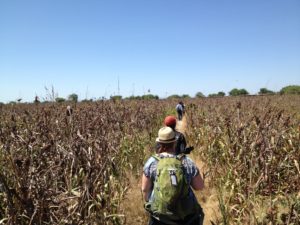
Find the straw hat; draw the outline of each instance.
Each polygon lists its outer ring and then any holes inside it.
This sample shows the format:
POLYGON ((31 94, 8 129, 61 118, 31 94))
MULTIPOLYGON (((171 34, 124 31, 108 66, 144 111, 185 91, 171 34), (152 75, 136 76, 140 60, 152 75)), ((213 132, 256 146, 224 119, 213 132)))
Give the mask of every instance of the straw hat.
POLYGON ((163 143, 171 143, 176 141, 175 137, 175 133, 172 128, 168 127, 164 127, 160 129, 158 133, 158 137, 156 138, 156 142, 163 143))

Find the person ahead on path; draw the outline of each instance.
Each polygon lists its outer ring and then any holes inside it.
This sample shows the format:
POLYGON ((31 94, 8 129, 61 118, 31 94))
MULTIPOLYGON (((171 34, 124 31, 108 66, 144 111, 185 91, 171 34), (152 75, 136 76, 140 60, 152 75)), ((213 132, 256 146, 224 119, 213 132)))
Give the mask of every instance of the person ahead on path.
POLYGON ((164 124, 169 127, 175 132, 176 138, 176 145, 175 150, 176 148, 176 154, 185 153, 189 153, 191 152, 186 152, 186 148, 187 144, 185 137, 182 133, 175 129, 176 127, 176 121, 177 123, 175 116, 167 116, 164 120, 164 124))
MULTIPOLYGON (((176 126, 177 120, 176 122, 176 118, 177 117, 169 115, 171 116, 167 116, 164 120, 164 125, 169 127, 172 128, 175 133, 176 138, 175 153, 177 155, 182 153, 186 154, 190 154, 190 153, 194 148, 193 146, 189 147, 187 147, 187 143, 184 134, 176 130, 176 126)), ((156 152, 158 152, 160 147, 160 143, 157 142, 155 148, 156 148, 156 152)))
POLYGON ((185 106, 183 102, 181 101, 178 103, 181 104, 182 108, 183 114, 185 113, 185 106))
POLYGON ((176 105, 177 116, 178 114, 178 119, 179 121, 183 119, 182 118, 184 111, 184 105, 182 101, 178 101, 180 102, 176 105))
POLYGON ((202 190, 204 187, 204 182, 196 165, 190 158, 183 154, 177 155, 175 153, 175 147, 176 141, 175 132, 169 127, 164 127, 159 130, 156 141, 160 143, 161 147, 158 153, 150 157, 144 165, 142 179, 142 190, 145 203, 145 208, 150 214, 149 225, 203 225, 204 214, 193 192, 192 188, 195 190, 202 190))

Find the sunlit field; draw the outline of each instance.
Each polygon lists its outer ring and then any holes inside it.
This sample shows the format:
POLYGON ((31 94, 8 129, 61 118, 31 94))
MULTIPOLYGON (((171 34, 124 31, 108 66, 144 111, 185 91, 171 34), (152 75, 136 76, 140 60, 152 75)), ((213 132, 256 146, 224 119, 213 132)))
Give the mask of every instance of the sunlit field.
MULTIPOLYGON (((174 114, 177 100, 107 100, 103 101, 81 103, 49 103, 4 105, 0 106, 0 224, 147 224, 147 215, 143 209, 143 202, 139 187, 143 164, 153 151, 158 130, 162 125, 165 115, 174 114), (69 104, 72 110, 66 110, 69 104)), ((206 190, 196 195, 203 206, 207 224, 299 224, 300 218, 300 146, 300 96, 276 96, 227 97, 186 99, 185 132, 188 144, 196 147, 190 156, 197 162, 206 183, 206 190), (207 204, 213 196, 216 207, 212 210, 207 204)))

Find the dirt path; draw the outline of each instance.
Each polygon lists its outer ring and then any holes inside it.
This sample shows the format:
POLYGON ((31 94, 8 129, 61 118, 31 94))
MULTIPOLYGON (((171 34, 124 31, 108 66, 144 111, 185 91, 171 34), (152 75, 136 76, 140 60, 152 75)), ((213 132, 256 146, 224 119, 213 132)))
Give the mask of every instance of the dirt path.
MULTIPOLYGON (((206 181, 205 184, 205 189, 202 191, 196 193, 197 198, 202 207, 204 211, 205 215, 204 225, 208 225, 212 224, 211 221, 215 221, 218 216, 220 216, 219 210, 219 206, 217 197, 216 193, 217 193, 212 187, 208 187, 206 181)), ((194 152, 188 157, 192 158, 200 170, 201 175, 207 171, 207 167, 205 165, 194 152)), ((187 119, 185 115, 182 120, 183 121, 178 121, 175 128, 186 136, 187 126, 188 128, 187 119)), ((187 143, 188 141, 188 137, 186 137, 187 139, 187 143)))
POLYGON ((141 189, 141 179, 133 176, 129 176, 129 183, 130 185, 124 201, 122 202, 121 206, 121 210, 125 216, 126 219, 125 224, 132 225, 146 225, 148 220, 148 216, 144 209, 143 205, 143 201, 141 189))
MULTIPOLYGON (((132 177, 134 176, 129 176, 129 180, 130 186, 127 193, 126 198, 123 202, 121 206, 121 210, 122 210, 125 216, 126 220, 126 224, 138 225, 142 225, 147 224, 148 216, 143 207, 143 201, 141 191, 141 182, 140 178, 132 177)), ((204 211, 205 215, 204 225, 208 225, 213 224, 209 221, 214 221, 218 214, 219 216, 218 209, 218 202, 217 197, 213 188, 209 187, 206 184, 206 188, 202 191, 196 193, 197 198, 201 205, 204 211)), ((200 170, 201 174, 207 170, 204 163, 198 158, 196 154, 192 153, 190 156, 197 165, 200 170)), ((183 117, 182 121, 177 121, 176 129, 186 135, 187 127, 187 122, 186 117, 183 117)))

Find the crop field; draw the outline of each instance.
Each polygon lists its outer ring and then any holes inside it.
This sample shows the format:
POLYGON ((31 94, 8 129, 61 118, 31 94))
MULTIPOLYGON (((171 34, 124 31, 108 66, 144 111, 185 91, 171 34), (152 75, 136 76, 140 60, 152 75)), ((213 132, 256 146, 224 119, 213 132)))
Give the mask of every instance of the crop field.
POLYGON ((256 97, 204 100, 200 103, 190 104, 188 121, 190 125, 189 134, 189 142, 196 147, 198 156, 206 165, 207 171, 207 187, 215 188, 218 199, 219 211, 219 218, 215 219, 215 224, 300 224, 300 172, 299 168, 300 158, 300 96, 278 96, 266 97, 258 96, 256 97))
MULTIPOLYGON (((93 102, 69 103, 72 110, 67 110, 67 103, 51 103, 4 105, 0 107, 0 224, 69 224, 147 224, 147 217, 144 211, 139 185, 143 164, 153 151, 158 130, 162 125, 163 118, 167 115, 175 113, 176 100, 114 100, 93 102)), ((184 100, 186 107, 186 137, 189 145, 196 147, 190 156, 201 164, 200 169, 205 178, 206 191, 196 194, 206 214, 206 224, 300 224, 300 96, 277 96, 257 96, 189 99, 184 100), (211 196, 216 196, 216 208, 210 210, 207 204, 211 196)))

